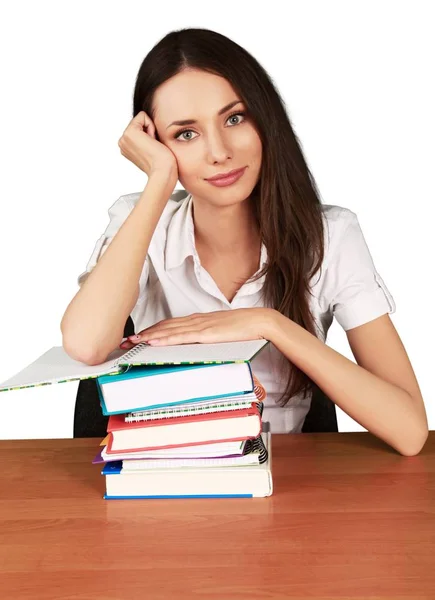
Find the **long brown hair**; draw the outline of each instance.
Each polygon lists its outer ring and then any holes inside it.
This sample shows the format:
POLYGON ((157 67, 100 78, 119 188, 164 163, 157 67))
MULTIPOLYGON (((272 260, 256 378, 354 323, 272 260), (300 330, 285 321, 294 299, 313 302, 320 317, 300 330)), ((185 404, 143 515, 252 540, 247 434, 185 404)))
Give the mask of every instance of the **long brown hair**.
MULTIPOLYGON (((133 117, 143 110, 154 120, 153 99, 156 88, 185 69, 196 69, 218 75, 226 79, 246 105, 248 117, 254 122, 262 143, 262 165, 259 179, 251 195, 252 204, 262 240, 266 247, 268 256, 267 264, 250 282, 266 274, 262 290, 264 305, 275 309, 316 336, 316 324, 309 308, 310 280, 321 267, 324 254, 324 237, 321 204, 316 184, 304 158, 299 141, 293 129, 282 98, 264 68, 243 48, 225 36, 212 30, 197 28, 185 28, 168 33, 149 52, 140 66, 135 85, 133 101, 133 117)), ((313 388, 313 382, 306 374, 283 357, 283 367, 288 374, 287 387, 277 402, 283 407, 294 394, 303 393, 304 398, 313 388)))

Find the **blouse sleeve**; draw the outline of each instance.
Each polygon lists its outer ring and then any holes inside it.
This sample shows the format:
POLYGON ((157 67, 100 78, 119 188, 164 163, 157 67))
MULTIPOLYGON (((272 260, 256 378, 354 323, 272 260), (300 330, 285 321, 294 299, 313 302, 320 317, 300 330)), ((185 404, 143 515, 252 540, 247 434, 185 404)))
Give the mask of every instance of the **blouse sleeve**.
POLYGON ((333 255, 326 274, 330 311, 345 331, 366 323, 386 313, 394 313, 396 309, 395 301, 375 267, 373 260, 364 237, 356 214, 346 209, 347 220, 337 245, 334 249, 333 255))
MULTIPOLYGON (((134 206, 125 196, 121 196, 109 209, 108 212, 110 219, 109 223, 104 233, 98 238, 93 251, 86 265, 86 270, 79 275, 77 281, 79 286, 83 284, 98 261, 107 249, 113 239, 123 223, 130 213, 134 206)), ((149 274, 149 260, 147 254, 140 277, 139 284, 140 291, 139 293, 138 302, 142 302, 144 297, 149 274)))

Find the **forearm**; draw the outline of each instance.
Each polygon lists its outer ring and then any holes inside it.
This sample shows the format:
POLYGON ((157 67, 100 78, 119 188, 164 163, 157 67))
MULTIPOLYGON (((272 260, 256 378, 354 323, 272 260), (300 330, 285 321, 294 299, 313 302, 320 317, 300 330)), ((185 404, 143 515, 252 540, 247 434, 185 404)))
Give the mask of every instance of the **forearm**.
POLYGON ((369 431, 390 445, 403 455, 410 455, 418 453, 425 441, 424 424, 413 399, 406 391, 378 377, 334 350, 306 330, 278 312, 273 311, 268 322, 268 339, 294 364, 316 383, 331 400, 352 418, 369 431))
POLYGON ((64 347, 72 357, 90 364, 94 364, 104 361, 109 353, 117 347, 122 338, 126 321, 138 298, 140 276, 152 236, 165 206, 173 190, 173 183, 170 177, 163 174, 150 178, 136 205, 120 228, 102 256, 67 308, 61 322, 64 347))

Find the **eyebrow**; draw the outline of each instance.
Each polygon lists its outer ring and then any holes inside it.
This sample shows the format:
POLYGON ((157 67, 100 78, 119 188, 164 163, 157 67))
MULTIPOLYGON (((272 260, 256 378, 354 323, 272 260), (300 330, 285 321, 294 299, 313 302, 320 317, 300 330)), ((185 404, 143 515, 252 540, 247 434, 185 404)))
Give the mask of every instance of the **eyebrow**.
MULTIPOLYGON (((180 120, 172 122, 166 129, 167 129, 172 126, 177 125, 183 126, 184 125, 189 125, 197 123, 197 121, 193 119, 187 119, 185 120, 180 120)), ((221 109, 219 110, 218 115, 222 115, 223 114, 237 104, 243 102, 243 101, 238 99, 238 100, 232 102, 225 106, 221 109)))

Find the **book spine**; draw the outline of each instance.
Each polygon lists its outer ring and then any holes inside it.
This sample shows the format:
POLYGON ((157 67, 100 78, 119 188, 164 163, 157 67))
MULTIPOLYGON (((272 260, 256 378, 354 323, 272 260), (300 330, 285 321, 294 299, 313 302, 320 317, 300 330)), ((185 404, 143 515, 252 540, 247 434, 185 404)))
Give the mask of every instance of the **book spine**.
POLYGON ((252 498, 254 494, 207 494, 185 495, 153 495, 131 496, 110 496, 106 494, 102 498, 106 500, 141 499, 178 499, 219 498, 252 498))

